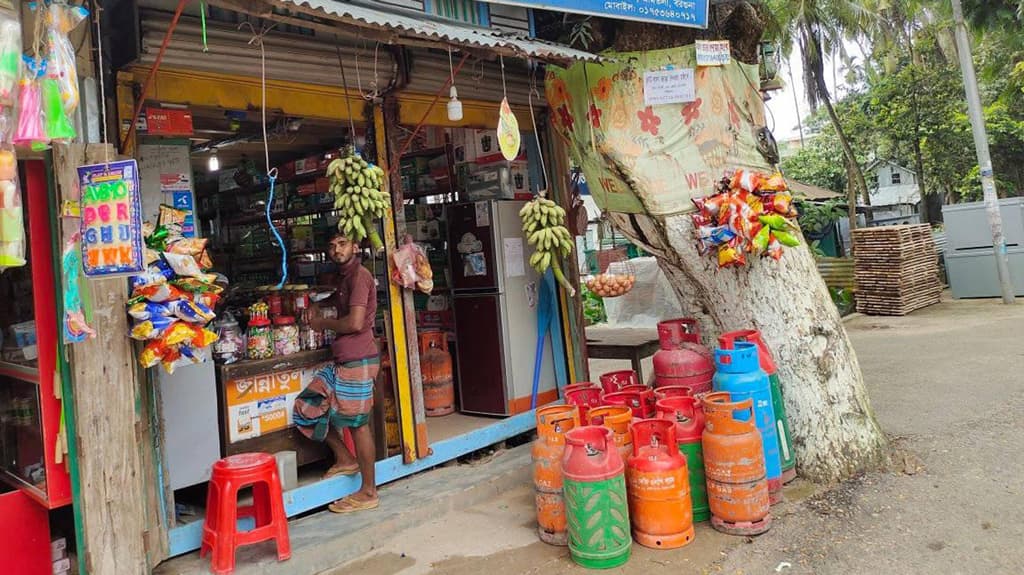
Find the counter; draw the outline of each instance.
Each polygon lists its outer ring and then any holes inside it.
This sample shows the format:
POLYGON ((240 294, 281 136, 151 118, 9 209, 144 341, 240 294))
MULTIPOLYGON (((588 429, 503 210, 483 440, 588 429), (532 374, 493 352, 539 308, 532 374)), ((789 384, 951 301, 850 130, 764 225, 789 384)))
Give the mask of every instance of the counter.
POLYGON ((330 349, 321 349, 262 360, 243 360, 230 365, 217 365, 218 402, 220 407, 221 449, 223 456, 256 451, 274 453, 285 450, 296 451, 299 466, 326 458, 331 454, 326 445, 307 439, 292 424, 292 408, 296 397, 309 384, 318 369, 333 362, 330 349))

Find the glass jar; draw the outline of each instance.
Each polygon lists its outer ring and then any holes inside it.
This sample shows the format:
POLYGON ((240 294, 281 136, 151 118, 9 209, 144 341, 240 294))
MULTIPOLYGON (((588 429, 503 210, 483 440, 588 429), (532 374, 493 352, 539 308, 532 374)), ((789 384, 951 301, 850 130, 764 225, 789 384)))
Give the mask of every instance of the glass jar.
POLYGON ((274 356, 274 351, 273 332, 268 318, 256 316, 249 321, 247 349, 249 359, 268 359, 274 356))
POLYGON ((274 341, 274 350, 276 355, 283 356, 290 355, 301 351, 299 336, 299 329, 295 322, 295 318, 291 316, 280 316, 274 319, 273 337, 274 341))
POLYGON ((219 364, 231 364, 243 358, 245 354, 245 342, 238 322, 230 312, 226 312, 223 317, 214 324, 215 331, 219 336, 213 347, 213 359, 219 364))

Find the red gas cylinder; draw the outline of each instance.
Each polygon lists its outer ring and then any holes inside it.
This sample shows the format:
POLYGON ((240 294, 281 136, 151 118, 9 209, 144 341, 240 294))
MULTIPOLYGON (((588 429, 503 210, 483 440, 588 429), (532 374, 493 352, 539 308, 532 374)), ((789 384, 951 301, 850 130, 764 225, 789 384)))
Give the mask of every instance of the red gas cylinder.
POLYGON ((693 541, 694 531, 687 465, 686 459, 678 449, 674 422, 661 419, 650 419, 633 424, 634 452, 627 464, 627 489, 629 504, 629 511, 634 539, 643 546, 658 549, 671 549, 681 547, 693 541))
POLYGON ((587 417, 589 410, 602 405, 602 391, 600 387, 595 384, 588 382, 584 382, 571 385, 565 388, 565 400, 566 404, 577 406, 582 421, 587 421, 587 417))
POLYGON ((635 389, 631 391, 623 391, 612 393, 605 393, 602 397, 602 401, 604 405, 617 405, 629 407, 635 419, 648 419, 654 417, 656 400, 652 389, 644 387, 643 390, 635 389))
POLYGON ((641 385, 638 375, 634 370, 621 370, 604 373, 600 377, 601 386, 605 393, 613 393, 619 391, 624 387, 632 385, 641 385))
POLYGON ((658 332, 661 348, 653 357, 656 387, 683 385, 690 386, 694 395, 712 391, 712 380, 715 370, 713 356, 709 349, 701 344, 699 328, 695 319, 682 318, 663 321, 658 324, 658 332))
POLYGON ((579 389, 588 389, 592 388, 596 389, 600 389, 600 387, 597 383, 585 381, 568 385, 563 389, 563 393, 567 394, 572 391, 579 389))
POLYGON ((749 398, 733 403, 728 392, 710 393, 702 399, 706 419, 702 440, 708 496, 712 517, 712 525, 716 530, 735 535, 757 535, 765 532, 771 527, 770 502, 762 440, 754 416, 753 400, 749 398), (735 418, 735 412, 749 412, 747 419, 743 421, 735 418))
POLYGON ((590 409, 588 415, 587 423, 592 426, 600 426, 610 429, 613 433, 613 437, 621 458, 625 461, 633 452, 633 443, 631 425, 633 417, 632 410, 625 406, 618 405, 614 406, 603 406, 590 409))
POLYGON ((656 400, 666 399, 673 397, 693 397, 693 389, 689 386, 676 385, 674 386, 665 386, 656 388, 654 392, 656 400))

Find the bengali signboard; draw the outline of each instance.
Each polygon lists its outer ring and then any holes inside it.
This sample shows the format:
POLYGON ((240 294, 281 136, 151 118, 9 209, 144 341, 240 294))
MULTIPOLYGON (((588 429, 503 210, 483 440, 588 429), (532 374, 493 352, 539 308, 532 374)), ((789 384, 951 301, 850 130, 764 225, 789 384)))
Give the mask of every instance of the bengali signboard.
POLYGON ((493 4, 510 5, 554 11, 590 15, 614 19, 624 19, 661 24, 706 29, 708 20, 709 0, 535 0, 488 0, 493 4))
POLYGON ((231 380, 224 386, 228 433, 228 444, 255 438, 293 426, 292 409, 296 398, 305 386, 309 384, 317 371, 331 362, 327 362, 310 367, 231 380))

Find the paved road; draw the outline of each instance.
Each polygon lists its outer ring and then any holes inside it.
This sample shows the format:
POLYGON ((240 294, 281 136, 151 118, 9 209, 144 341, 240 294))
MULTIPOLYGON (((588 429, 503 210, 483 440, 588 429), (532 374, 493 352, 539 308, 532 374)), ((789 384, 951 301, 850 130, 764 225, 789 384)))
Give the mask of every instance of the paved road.
MULTIPOLYGON (((944 303, 903 318, 856 318, 846 324, 858 353, 877 416, 904 454, 895 471, 872 473, 825 491, 798 482, 787 490, 788 503, 774 509, 778 521, 770 533, 753 540, 724 536, 701 526, 694 544, 681 551, 658 552, 636 547, 630 564, 612 573, 647 575, 691 573, 820 575, 843 574, 1024 574, 1024 375, 1024 305, 1009 308, 988 300, 944 303)), ((524 486, 493 501, 401 533, 376 554, 332 572, 377 575, 436 573, 450 575, 586 574, 570 562, 564 549, 552 548, 536 541, 530 487, 524 486)))

